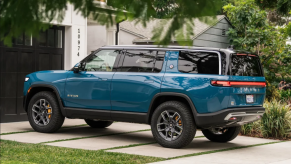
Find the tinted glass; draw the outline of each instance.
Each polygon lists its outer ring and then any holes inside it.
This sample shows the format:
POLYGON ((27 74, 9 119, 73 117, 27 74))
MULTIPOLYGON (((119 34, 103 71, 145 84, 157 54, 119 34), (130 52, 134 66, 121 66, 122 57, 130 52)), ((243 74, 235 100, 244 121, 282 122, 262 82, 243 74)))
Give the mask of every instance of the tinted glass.
POLYGON ((54 41, 55 41, 54 29, 48 29, 48 46, 50 47, 54 47, 55 45, 54 41))
POLYGON ((178 68, 180 72, 186 73, 203 74, 219 74, 219 59, 218 54, 214 53, 202 52, 180 52, 178 64, 178 68))
POLYGON ((47 33, 45 31, 41 31, 43 32, 40 32, 39 37, 39 45, 42 46, 47 46, 47 33))
POLYGON ((239 55, 232 55, 232 75, 239 76, 262 76, 262 73, 260 67, 260 63, 259 58, 255 56, 239 55))
POLYGON ((86 59, 85 64, 85 71, 99 71, 108 72, 112 72, 113 67, 117 56, 119 53, 119 51, 115 50, 102 50, 97 53, 93 55, 86 59))
POLYGON ((122 67, 119 67, 118 71, 125 72, 159 72, 161 71, 164 59, 165 52, 161 51, 157 52, 158 51, 150 51, 152 50, 146 51, 147 50, 143 51, 129 51, 125 52, 122 67))
POLYGON ((57 41, 56 39, 57 43, 56 41, 56 47, 58 48, 62 48, 62 30, 57 30, 56 33, 57 37, 56 35, 57 41))
POLYGON ((25 35, 25 45, 28 46, 32 46, 32 36, 30 35, 25 35))

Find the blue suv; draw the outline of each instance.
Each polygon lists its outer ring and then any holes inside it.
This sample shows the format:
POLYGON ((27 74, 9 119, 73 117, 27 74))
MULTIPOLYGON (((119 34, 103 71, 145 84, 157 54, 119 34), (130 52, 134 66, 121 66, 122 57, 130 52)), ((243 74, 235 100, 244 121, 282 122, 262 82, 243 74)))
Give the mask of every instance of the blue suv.
POLYGON ((206 138, 215 142, 226 142, 234 139, 240 133, 241 125, 259 120, 266 110, 262 106, 265 98, 266 84, 260 61, 258 56, 249 52, 230 49, 224 49, 197 47, 174 47, 138 46, 106 46, 92 53, 70 70, 50 71, 42 71, 33 73, 26 76, 24 84, 24 107, 27 112, 31 126, 37 131, 47 133, 55 132, 62 126, 65 117, 85 119, 86 123, 93 128, 104 128, 109 126, 115 121, 119 121, 150 124, 153 136, 160 145, 171 148, 180 148, 189 144, 193 139, 197 129, 201 129, 206 138))

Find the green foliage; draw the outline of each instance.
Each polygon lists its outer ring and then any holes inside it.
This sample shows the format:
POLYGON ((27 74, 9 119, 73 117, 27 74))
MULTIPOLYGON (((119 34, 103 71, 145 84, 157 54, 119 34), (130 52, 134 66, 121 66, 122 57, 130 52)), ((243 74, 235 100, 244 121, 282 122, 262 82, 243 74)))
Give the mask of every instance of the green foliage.
POLYGON ((266 108, 266 112, 263 116, 261 120, 252 123, 246 124, 242 126, 241 134, 244 135, 269 138, 283 139, 287 139, 291 138, 291 115, 290 106, 280 101, 273 99, 273 100, 269 102, 265 102, 264 107, 266 108))
MULTIPOLYGON (((35 36, 39 35, 39 31, 49 28, 49 23, 56 19, 59 23, 63 20, 65 12, 63 11, 67 8, 67 4, 70 3, 75 7, 73 9, 85 17, 90 17, 103 25, 110 26, 114 25, 115 23, 126 19, 130 20, 135 19, 143 23, 144 27, 152 18, 163 17, 167 18, 171 17, 172 21, 169 25, 168 30, 161 28, 155 31, 156 38, 158 38, 156 44, 168 44, 172 38, 176 36, 176 32, 184 27, 184 23, 198 17, 209 16, 215 16, 221 9, 222 1, 212 0, 165 0, 161 1, 155 0, 108 0, 108 4, 112 7, 103 7, 94 0, 86 0, 84 1, 76 0, 0 0, 0 12, 1 16, 0 23, 0 41, 4 41, 4 44, 11 45, 12 38, 18 36, 24 32, 29 35, 35 36)), ((189 29, 184 31, 186 34, 189 29)), ((193 26, 190 26, 193 30, 193 26)), ((182 36, 188 36, 187 34, 182 36)))
POLYGON ((288 37, 289 26, 283 27, 277 27, 269 23, 267 16, 267 12, 265 10, 261 10, 255 3, 254 0, 244 0, 237 4, 236 6, 229 4, 223 7, 229 18, 232 23, 235 27, 234 29, 230 29, 228 33, 232 43, 236 49, 243 49, 257 53, 260 57, 263 65, 266 78, 271 83, 278 76, 284 77, 291 74, 291 65, 289 64, 291 61, 291 45, 286 45, 286 41, 288 37))
POLYGON ((271 84, 267 82, 266 95, 267 100, 276 99, 276 100, 280 100, 281 98, 281 94, 277 86, 275 85, 271 85, 271 84))
POLYGON ((274 101, 264 103, 264 107, 266 108, 266 112, 263 116, 261 120, 261 125, 262 135, 265 137, 284 138, 286 138, 290 137, 291 129, 291 119, 290 106, 286 104, 276 100, 272 100, 274 101))
POLYGON ((257 122, 251 122, 253 123, 246 124, 242 126, 241 133, 242 135, 255 136, 259 136, 261 135, 260 131, 261 131, 260 121, 255 121, 257 122))

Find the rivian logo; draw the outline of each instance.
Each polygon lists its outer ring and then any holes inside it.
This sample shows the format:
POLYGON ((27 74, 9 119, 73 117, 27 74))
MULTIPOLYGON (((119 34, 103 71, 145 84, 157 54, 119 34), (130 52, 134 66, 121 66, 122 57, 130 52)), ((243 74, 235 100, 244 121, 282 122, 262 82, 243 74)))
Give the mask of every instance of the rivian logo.
POLYGON ((68 94, 67 97, 78 97, 78 95, 74 95, 68 94))

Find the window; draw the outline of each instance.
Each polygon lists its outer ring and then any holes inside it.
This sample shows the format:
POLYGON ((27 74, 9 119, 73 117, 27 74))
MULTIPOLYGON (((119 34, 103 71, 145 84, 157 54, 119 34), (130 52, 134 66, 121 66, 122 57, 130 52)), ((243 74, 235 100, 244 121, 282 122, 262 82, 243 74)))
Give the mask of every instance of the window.
POLYGON ((234 55, 236 54, 232 55, 232 75, 239 76, 262 76, 262 72, 260 68, 260 62, 258 57, 256 56, 247 56, 246 54, 244 55, 234 55))
POLYGON ((117 50, 101 50, 99 52, 88 57, 85 62, 85 66, 84 70, 87 71, 99 71, 108 72, 112 72, 113 67, 117 56, 119 53, 119 51, 117 50))
POLYGON ((18 45, 32 46, 32 37, 31 35, 23 34, 17 37, 18 38, 13 39, 13 44, 18 45))
POLYGON ((126 52, 125 53, 122 67, 119 68, 118 71, 125 72, 159 72, 161 71, 164 59, 165 53, 164 51, 154 51, 150 50, 138 51, 131 50, 126 52))
POLYGON ((178 67, 179 71, 184 73, 203 74, 219 74, 219 58, 217 53, 201 52, 187 52, 181 51, 179 57, 178 63, 178 67))
POLYGON ((58 27, 53 27, 45 31, 41 31, 38 38, 39 45, 43 47, 62 48, 63 41, 62 34, 62 30, 58 29, 56 28, 58 27))

